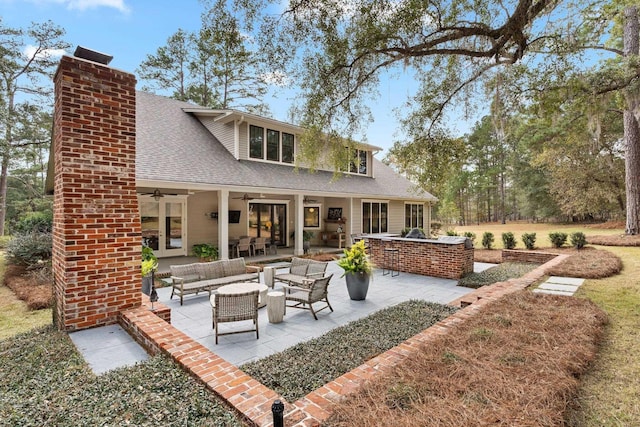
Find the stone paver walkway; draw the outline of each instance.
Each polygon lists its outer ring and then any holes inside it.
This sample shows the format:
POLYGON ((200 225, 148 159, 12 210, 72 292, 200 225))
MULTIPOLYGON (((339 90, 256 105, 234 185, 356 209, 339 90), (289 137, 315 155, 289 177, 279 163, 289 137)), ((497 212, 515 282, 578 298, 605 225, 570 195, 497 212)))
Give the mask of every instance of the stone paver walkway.
POLYGON ((533 292, 559 295, 572 296, 584 282, 585 279, 553 276, 552 276, 543 283, 537 288, 533 290, 533 292))

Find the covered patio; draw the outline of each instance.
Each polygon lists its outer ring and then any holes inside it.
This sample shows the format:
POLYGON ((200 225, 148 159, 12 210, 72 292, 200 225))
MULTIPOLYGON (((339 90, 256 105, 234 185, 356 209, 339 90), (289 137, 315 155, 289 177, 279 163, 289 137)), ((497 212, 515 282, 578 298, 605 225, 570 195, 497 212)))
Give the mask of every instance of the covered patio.
MULTIPOLYGON (((238 334, 220 337, 218 346, 215 344, 211 308, 207 293, 185 297, 182 307, 178 298, 170 299, 171 287, 158 289, 159 301, 171 308, 172 325, 230 363, 237 366, 260 359, 283 350, 296 344, 320 336, 333 329, 369 315, 374 312, 408 300, 416 299, 446 304, 474 290, 457 286, 457 281, 426 276, 402 273, 398 276, 382 275, 382 270, 375 269, 366 300, 362 301, 353 301, 349 299, 344 278, 340 277, 343 271, 335 262, 330 262, 327 269, 327 274, 333 274, 329 289, 329 300, 335 311, 324 310, 319 313, 317 322, 309 311, 289 308, 282 323, 268 323, 267 308, 259 309, 259 327, 260 339, 255 339, 255 333, 238 334)), ((221 324, 221 328, 227 331, 245 329, 247 324, 243 322, 221 324)), ((265 283, 262 276, 260 282, 265 283)))

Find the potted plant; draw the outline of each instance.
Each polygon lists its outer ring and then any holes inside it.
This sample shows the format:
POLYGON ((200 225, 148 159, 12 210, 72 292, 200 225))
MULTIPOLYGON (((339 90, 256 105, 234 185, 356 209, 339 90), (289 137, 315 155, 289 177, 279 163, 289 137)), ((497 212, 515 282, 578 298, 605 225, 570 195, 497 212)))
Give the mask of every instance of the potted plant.
MULTIPOLYGON (((303 230, 303 249, 305 254, 309 252, 310 246, 310 240, 314 237, 314 233, 308 230, 303 230)), ((294 239, 295 237, 295 231, 291 233, 291 238, 294 239)))
POLYGON ((218 258, 218 250, 216 246, 205 243, 197 244, 193 245, 192 250, 193 255, 199 258, 203 262, 215 260, 218 258))
POLYGON ((142 247, 141 265, 142 287, 142 292, 149 296, 156 290, 153 285, 154 279, 154 272, 157 270, 158 264, 157 258, 150 247, 146 246, 142 247))
POLYGON ((360 240, 349 248, 344 250, 344 257, 338 260, 337 264, 344 269, 344 273, 342 277, 346 277, 347 288, 351 300, 365 300, 367 293, 370 279, 373 266, 365 252, 365 240, 360 240))

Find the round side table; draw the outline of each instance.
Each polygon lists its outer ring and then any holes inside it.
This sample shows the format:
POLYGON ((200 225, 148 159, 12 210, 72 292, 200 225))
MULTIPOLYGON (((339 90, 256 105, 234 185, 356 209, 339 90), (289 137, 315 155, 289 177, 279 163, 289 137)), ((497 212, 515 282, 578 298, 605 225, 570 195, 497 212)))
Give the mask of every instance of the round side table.
POLYGON ((267 307, 268 319, 270 323, 278 323, 282 322, 285 310, 285 296, 284 292, 277 291, 273 291, 267 293, 267 307))

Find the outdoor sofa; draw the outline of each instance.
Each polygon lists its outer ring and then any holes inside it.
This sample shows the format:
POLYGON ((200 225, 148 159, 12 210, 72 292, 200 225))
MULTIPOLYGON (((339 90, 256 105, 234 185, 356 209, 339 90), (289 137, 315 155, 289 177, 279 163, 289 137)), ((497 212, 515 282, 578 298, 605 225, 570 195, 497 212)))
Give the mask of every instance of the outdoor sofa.
POLYGON ((303 258, 293 257, 288 272, 276 274, 274 280, 290 285, 301 287, 309 287, 309 279, 313 280, 324 277, 329 262, 316 261, 311 259, 303 258))
POLYGON ((195 294, 206 291, 210 297, 212 291, 224 285, 241 282, 259 282, 260 272, 260 267, 246 266, 244 258, 237 258, 235 259, 214 261, 170 266, 171 273, 172 287, 171 300, 175 294, 180 297, 180 303, 182 306, 184 295, 195 294))

